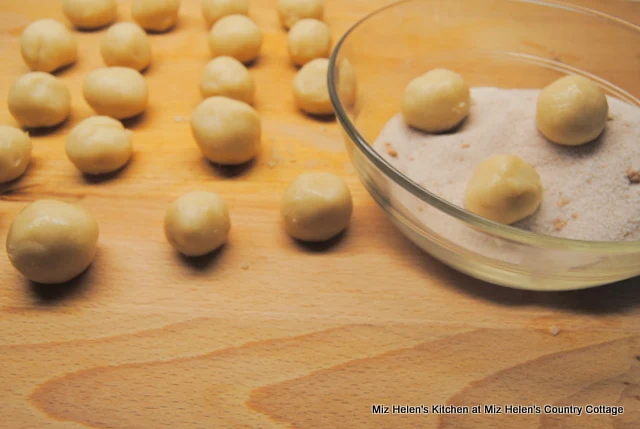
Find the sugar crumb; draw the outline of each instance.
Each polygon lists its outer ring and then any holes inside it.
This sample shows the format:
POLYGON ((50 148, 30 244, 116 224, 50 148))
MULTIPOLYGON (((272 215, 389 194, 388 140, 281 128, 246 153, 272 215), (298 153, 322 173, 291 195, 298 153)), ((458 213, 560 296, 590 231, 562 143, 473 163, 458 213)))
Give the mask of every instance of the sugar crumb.
POLYGON ((407 158, 411 161, 415 160, 415 159, 414 155, 411 155, 407 158))
POLYGON ((549 329, 549 332, 554 336, 555 336, 559 335, 560 331, 560 330, 556 325, 552 325, 549 329))
POLYGON ((390 142, 386 142, 385 145, 385 150, 388 155, 395 158, 398 156, 398 152, 396 150, 390 142))
POLYGON ((465 143, 460 146, 464 149, 465 149, 469 148, 471 145, 469 143, 465 143))
POLYGON ((325 126, 323 126, 320 128, 322 132, 326 132, 327 131, 327 127, 325 126))
POLYGON ((274 168, 277 164, 278 163, 274 160, 269 160, 267 164, 268 167, 270 168, 274 168))
POLYGON ((572 213, 571 218, 575 220, 576 219, 578 219, 579 215, 577 212, 573 212, 575 213, 572 213))
POLYGON ((568 221, 569 220, 564 220, 559 218, 555 218, 553 222, 554 229, 557 231, 561 231, 567 225, 568 221))
POLYGON ((567 205, 572 201, 564 196, 557 201, 557 205, 560 209, 561 208, 567 205))
POLYGON ((186 117, 181 115, 177 115, 173 117, 173 121, 177 123, 183 123, 188 122, 189 119, 186 117))
POLYGON ((241 269, 246 271, 247 270, 248 270, 250 266, 249 265, 249 264, 245 262, 246 263, 243 263, 240 267, 241 269))
POLYGON ((589 184, 592 184, 592 180, 593 179, 589 178, 585 181, 589 184))
POLYGON ((629 167, 627 171, 627 176, 631 184, 632 183, 640 183, 640 171, 636 170, 631 167, 629 167))

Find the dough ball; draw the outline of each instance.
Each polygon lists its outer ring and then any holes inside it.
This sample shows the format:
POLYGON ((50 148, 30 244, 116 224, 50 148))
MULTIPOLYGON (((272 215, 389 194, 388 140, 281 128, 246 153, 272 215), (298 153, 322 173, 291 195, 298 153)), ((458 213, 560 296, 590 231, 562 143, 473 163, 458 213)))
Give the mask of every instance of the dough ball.
POLYGON ((293 92, 296 105, 303 111, 309 114, 316 115, 326 115, 334 113, 329 94, 327 79, 329 60, 324 58, 320 58, 311 61, 304 65, 297 73, 293 81, 293 92))
POLYGON ((117 5, 116 0, 63 0, 63 11, 68 20, 76 27, 82 29, 94 29, 102 27, 115 22, 117 18, 117 5))
POLYGON ((93 116, 82 121, 68 134, 66 145, 66 153, 72 163, 82 172, 88 174, 103 174, 113 172, 121 168, 128 162, 132 155, 131 132, 125 129, 121 122, 106 116, 93 116))
POLYGON ((339 63, 338 67, 336 87, 341 103, 346 107, 350 107, 355 103, 357 92, 357 87, 355 73, 351 64, 347 58, 343 58, 339 63))
POLYGON ((261 31, 255 23, 249 18, 243 15, 230 15, 222 18, 214 24, 209 33, 209 44, 211 52, 214 57, 221 56, 230 56, 244 63, 247 63, 257 58, 260 52, 262 43, 262 35, 261 31))
POLYGON ((9 90, 8 99, 8 107, 11 114, 24 127, 51 127, 61 123, 69 116, 71 99, 69 89, 62 80, 50 74, 42 72, 30 72, 18 78, 9 90))
POLYGON ((34 71, 52 72, 75 62, 77 58, 77 46, 76 41, 73 35, 65 25, 52 19, 43 19, 31 23, 23 32, 21 38, 21 53, 24 60, 30 69, 34 71))
POLYGON ((222 197, 214 193, 199 191, 195 191, 184 195, 172 202, 165 215, 164 224, 165 235, 170 244, 178 251, 187 256, 195 257, 207 254, 222 246, 226 241, 230 230, 231 224, 227 207, 222 197))
POLYGON ((205 67, 201 75, 200 82, 200 90, 203 97, 223 96, 235 99, 249 104, 253 103, 255 92, 255 86, 253 78, 245 66, 239 61, 231 57, 223 56, 211 60, 205 67))
POLYGON ((288 34, 288 49, 292 62, 296 65, 303 65, 316 58, 325 58, 329 56, 331 47, 331 32, 329 26, 323 22, 316 19, 302 19, 296 22, 290 30, 288 34))
POLYGON ((317 242, 330 239, 345 229, 349 223, 352 213, 352 199, 349 189, 342 179, 334 174, 322 172, 300 174, 288 187, 283 197, 281 211, 285 230, 293 237, 300 240, 317 242))
POLYGON ((148 91, 147 84, 143 76, 136 70, 124 67, 108 67, 92 71, 87 77, 83 86, 83 94, 86 101, 98 114, 112 117, 118 119, 123 119, 135 116, 141 113, 146 109, 148 101, 148 91))
POLYGON ((49 284, 69 281, 86 270, 93 260, 96 252, 99 230, 97 222, 89 212, 80 206, 53 200, 38 200, 25 207, 12 222, 8 233, 6 246, 8 255, 12 265, 26 277, 35 282, 49 284))
POLYGON ((201 7, 203 16, 208 26, 210 27, 221 18, 231 15, 247 15, 249 8, 249 0, 202 0, 201 7))
POLYGON ((21 130, 13 127, 0 125, 0 183, 8 182, 16 179, 22 175, 26 170, 31 156, 32 148, 32 142, 28 135, 21 130))
POLYGON ((540 204, 542 199, 543 190, 540 177, 535 168, 517 156, 505 154, 498 154, 490 157, 481 162, 475 170, 466 190, 464 203, 467 210, 491 220, 505 224, 510 224, 526 218, 535 212, 540 204))
POLYGON ((460 124, 468 114, 470 106, 470 91, 462 76, 452 71, 445 69, 434 69, 416 78, 409 83, 405 90, 403 98, 402 111, 404 118, 408 125, 420 130, 434 133, 447 131, 460 124))
POLYGON ((244 163, 255 157, 259 150, 261 141, 261 121, 256 111, 248 104, 222 96, 206 98, 194 111, 191 118, 191 126, 194 137, 205 157, 212 162, 225 165, 235 165, 244 163))
POLYGON ((140 71, 144 70, 151 63, 151 47, 147 36, 143 29, 134 23, 125 22, 118 23, 109 28, 101 42, 100 49, 101 54, 104 61, 107 66, 115 66, 128 67, 140 71))
POLYGON ((133 0, 131 12, 133 20, 146 30, 154 32, 164 32, 174 27, 177 23, 180 5, 180 0, 133 0))
POLYGON ((324 0, 279 0, 278 3, 277 8, 281 24, 287 29, 291 28, 299 20, 307 18, 322 20, 324 9, 324 0))
POLYGON ((555 143, 565 145, 580 145, 594 140, 601 134, 605 127, 608 115, 608 103, 604 93, 596 83, 582 76, 573 75, 560 78, 545 88, 539 95, 537 102, 537 127, 544 136, 555 143))

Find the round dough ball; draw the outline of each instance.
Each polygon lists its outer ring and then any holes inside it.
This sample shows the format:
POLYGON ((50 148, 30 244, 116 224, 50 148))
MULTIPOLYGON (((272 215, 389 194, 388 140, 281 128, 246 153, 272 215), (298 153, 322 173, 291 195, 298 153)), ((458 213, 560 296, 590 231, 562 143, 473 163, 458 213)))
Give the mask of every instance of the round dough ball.
POLYGON ((88 174, 103 174, 113 172, 121 168, 128 162, 132 155, 131 132, 125 129, 121 122, 106 116, 93 116, 82 121, 72 129, 67 138, 66 147, 66 153, 72 163, 82 172, 88 174))
POLYGON ((467 187, 464 202, 467 210, 491 220, 505 224, 510 224, 526 218, 536 211, 542 200, 543 189, 540 177, 535 168, 517 156, 505 154, 490 156, 478 165, 467 187))
POLYGON ((409 125, 422 131, 435 133, 447 131, 460 124, 468 114, 470 106, 470 90, 462 76, 452 71, 445 69, 434 69, 416 78, 409 83, 405 90, 403 98, 402 111, 405 120, 409 125))
POLYGON ((234 15, 248 15, 249 5, 249 0, 202 0, 201 7, 203 16, 208 26, 210 27, 217 21, 225 16, 234 15))
POLYGON ((281 211, 285 230, 293 237, 300 240, 316 242, 330 239, 345 229, 349 223, 352 213, 352 200, 350 191, 342 179, 334 174, 322 172, 300 174, 288 187, 283 197, 281 211))
POLYGON ((209 35, 209 44, 211 52, 214 57, 221 56, 230 56, 244 63, 248 63, 258 57, 262 46, 262 35, 261 31, 255 23, 249 18, 243 15, 230 15, 222 18, 215 23, 211 29, 209 35))
POLYGON ((281 24, 287 29, 291 28, 299 20, 307 18, 322 20, 324 9, 324 0, 279 0, 278 3, 277 8, 281 24))
POLYGON ((177 23, 180 5, 180 0, 133 0, 131 12, 133 20, 146 30, 154 32, 164 32, 174 27, 177 23))
POLYGON ((342 104, 347 107, 351 107, 355 102, 357 94, 357 86, 355 73, 351 64, 346 57, 339 62, 336 85, 339 98, 342 104))
POLYGON ((109 28, 101 42, 100 49, 101 54, 104 61, 107 66, 113 66, 128 67, 140 71, 144 70, 150 64, 151 58, 151 47, 147 36, 143 29, 134 23, 124 22, 115 24, 109 28))
POLYGON ((292 62, 296 65, 303 65, 316 58, 325 58, 329 56, 331 47, 331 32, 329 26, 323 22, 316 19, 303 19, 296 22, 288 33, 288 49, 292 62))
POLYGON ((599 86, 589 79, 581 76, 574 75, 560 78, 548 86, 539 94, 537 102, 537 127, 544 136, 555 143, 565 145, 580 145, 596 139, 602 132, 606 125, 608 114, 608 103, 605 95, 599 86))
POLYGON ((38 200, 25 207, 14 219, 8 233, 6 245, 7 252, 12 265, 26 277, 35 282, 49 284, 69 281, 86 270, 93 260, 96 252, 99 230, 97 222, 89 212, 80 206, 53 200, 38 200))
POLYGON ((255 92, 255 84, 251 75, 245 66, 239 61, 231 57, 223 56, 211 60, 205 67, 201 75, 200 82, 200 90, 203 97, 223 96, 235 99, 249 104, 253 103, 255 92))
POLYGON ((223 198, 212 192, 195 191, 184 195, 172 202, 165 215, 164 224, 165 235, 170 244, 178 251, 187 256, 195 257, 205 255, 222 246, 226 241, 230 230, 231 224, 228 210, 223 198))
POLYGON ((65 25, 53 19, 43 19, 31 23, 23 32, 21 38, 21 53, 24 60, 30 69, 34 71, 52 72, 75 62, 77 58, 77 46, 76 41, 73 35, 65 25))
POLYGON ((194 137, 204 155, 209 161, 224 165, 235 165, 244 163, 255 157, 259 150, 261 139, 261 121, 256 111, 248 104, 222 96, 206 98, 194 111, 191 118, 191 126, 194 137))
POLYGON ((62 80, 50 74, 42 72, 30 72, 18 78, 9 90, 8 99, 8 108, 13 117, 21 124, 26 127, 50 127, 62 123, 68 116, 70 112, 71 99, 69 89, 62 80))
POLYGON ((102 27, 115 22, 117 18, 117 5, 116 0, 62 0, 63 11, 68 20, 76 27, 82 29, 94 29, 102 27))
POLYGON ((16 179, 22 175, 26 170, 31 156, 32 148, 32 142, 28 135, 21 130, 14 127, 0 125, 0 183, 8 182, 16 179))
POLYGON ((108 67, 92 71, 87 77, 83 86, 83 95, 88 104, 100 115, 110 116, 117 119, 123 119, 135 116, 141 113, 146 109, 148 101, 148 88, 144 77, 136 70, 124 67, 108 67))
POLYGON ((311 61, 304 65, 297 73, 293 81, 293 92, 296 105, 303 111, 309 114, 316 115, 326 115, 334 113, 329 94, 327 79, 329 60, 324 58, 320 58, 311 61))

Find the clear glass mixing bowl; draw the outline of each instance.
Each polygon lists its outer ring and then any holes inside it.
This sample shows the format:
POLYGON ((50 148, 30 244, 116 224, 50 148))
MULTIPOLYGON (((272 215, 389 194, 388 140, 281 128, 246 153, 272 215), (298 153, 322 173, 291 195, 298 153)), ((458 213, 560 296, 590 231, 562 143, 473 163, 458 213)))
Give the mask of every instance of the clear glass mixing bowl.
POLYGON ((565 74, 581 74, 596 80, 608 94, 640 107, 640 28, 622 20, 591 10, 561 3, 526 0, 406 0, 377 11, 355 24, 338 43, 330 59, 329 88, 336 115, 344 130, 347 149, 355 169, 368 191, 400 230, 423 250, 456 269, 481 279, 511 287, 539 290, 568 290, 603 284, 640 275, 640 241, 612 242, 593 242, 564 239, 534 233, 488 221, 446 201, 419 186, 383 159, 371 146, 386 122, 399 112, 403 90, 410 80, 432 68, 445 67, 461 72, 470 86, 491 86, 503 88, 541 88, 565 74))

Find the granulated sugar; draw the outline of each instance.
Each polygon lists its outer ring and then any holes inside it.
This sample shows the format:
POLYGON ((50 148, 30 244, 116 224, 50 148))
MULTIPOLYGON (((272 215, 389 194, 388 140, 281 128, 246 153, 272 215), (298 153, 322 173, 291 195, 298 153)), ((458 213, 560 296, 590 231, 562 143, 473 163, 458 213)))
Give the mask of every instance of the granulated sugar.
POLYGON ((463 206, 464 193, 474 170, 481 161, 494 154, 505 153, 517 155, 536 167, 540 175, 544 189, 543 201, 537 213, 513 225, 524 229, 553 236, 583 240, 609 241, 640 240, 640 183, 635 179, 640 169, 640 109, 614 98, 608 97, 610 116, 605 132, 595 141, 578 147, 569 147, 551 143, 538 132, 535 122, 537 90, 524 89, 472 88, 473 103, 469 117, 456 131, 432 136, 407 127, 400 113, 389 121, 373 145, 381 156, 424 188, 459 206, 463 206))

